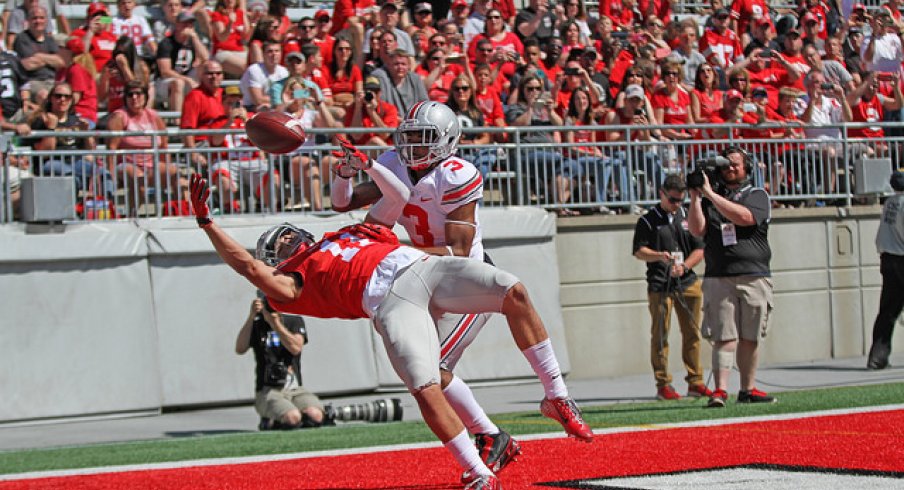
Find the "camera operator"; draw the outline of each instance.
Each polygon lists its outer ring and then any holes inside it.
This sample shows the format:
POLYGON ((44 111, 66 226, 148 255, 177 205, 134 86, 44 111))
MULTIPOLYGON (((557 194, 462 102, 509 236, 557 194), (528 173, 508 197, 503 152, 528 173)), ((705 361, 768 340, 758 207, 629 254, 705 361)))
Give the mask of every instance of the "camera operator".
POLYGON ((771 251, 768 241, 768 226, 770 218, 769 196, 764 189, 752 186, 749 179, 753 160, 740 147, 728 147, 716 162, 716 167, 704 172, 696 172, 688 176, 691 201, 689 216, 689 230, 695 236, 704 238, 706 267, 703 285, 704 303, 704 336, 713 341, 712 367, 715 380, 715 389, 707 407, 724 407, 727 400, 728 379, 735 357, 740 373, 740 391, 736 400, 740 403, 772 403, 775 399, 754 387, 759 351, 759 341, 767 334, 773 303, 773 288, 770 269, 771 251))
POLYGON ((250 347, 254 353, 256 366, 255 397, 255 410, 261 416, 260 430, 293 429, 297 428, 318 427, 324 423, 324 409, 318 397, 301 386, 300 355, 307 338, 303 317, 292 315, 284 315, 269 308, 260 296, 252 301, 250 312, 236 339, 236 354, 243 355, 250 347))
POLYGON ((637 221, 633 241, 633 255, 647 264, 648 304, 652 319, 651 330, 651 362, 657 386, 657 398, 661 400, 678 400, 680 396, 671 385, 672 379, 668 369, 668 339, 672 306, 675 306, 682 336, 682 356, 687 373, 688 397, 712 396, 711 392, 703 382, 703 370, 700 360, 700 327, 702 299, 701 281, 692 269, 703 259, 703 241, 688 232, 687 212, 682 206, 687 188, 681 176, 672 174, 665 178, 659 191, 660 203, 637 221))

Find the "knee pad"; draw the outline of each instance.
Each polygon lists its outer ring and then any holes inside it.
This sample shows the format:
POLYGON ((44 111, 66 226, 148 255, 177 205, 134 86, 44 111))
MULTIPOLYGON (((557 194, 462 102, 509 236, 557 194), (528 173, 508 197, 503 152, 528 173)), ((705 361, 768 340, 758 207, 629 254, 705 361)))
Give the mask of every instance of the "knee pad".
POLYGON ((713 369, 727 369, 729 370, 733 368, 734 362, 734 352, 718 350, 714 347, 712 354, 713 369))

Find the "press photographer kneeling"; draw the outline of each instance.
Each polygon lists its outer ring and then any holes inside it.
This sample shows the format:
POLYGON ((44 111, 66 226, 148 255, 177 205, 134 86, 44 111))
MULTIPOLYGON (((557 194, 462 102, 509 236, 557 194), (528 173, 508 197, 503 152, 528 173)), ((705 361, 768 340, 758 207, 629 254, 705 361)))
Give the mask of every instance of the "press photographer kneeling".
POLYGON ((754 387, 759 355, 759 341, 767 335, 773 305, 773 287, 770 268, 771 250, 768 241, 768 229, 771 209, 768 195, 765 190, 751 185, 752 159, 743 148, 733 146, 726 149, 719 158, 698 162, 698 169, 687 176, 691 199, 688 221, 691 233, 705 240, 704 256, 706 265, 703 285, 704 307, 703 335, 713 341, 712 362, 715 387, 707 407, 724 407, 727 401, 728 379, 735 359, 740 373, 740 389, 737 399, 738 403, 772 403, 775 399, 754 387))

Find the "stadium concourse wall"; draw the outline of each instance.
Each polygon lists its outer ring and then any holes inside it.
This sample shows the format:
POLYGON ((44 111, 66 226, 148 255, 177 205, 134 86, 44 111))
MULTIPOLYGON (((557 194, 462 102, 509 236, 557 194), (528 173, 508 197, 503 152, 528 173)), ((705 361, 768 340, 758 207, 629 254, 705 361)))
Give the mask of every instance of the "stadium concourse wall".
MULTIPOLYGON (((0 226, 0 282, 4 319, 0 334, 0 384, 3 388, 0 422, 132 412, 156 412, 166 407, 243 403, 252 399, 253 358, 234 354, 235 335, 248 314, 254 289, 222 263, 191 219, 80 222, 56 226, 17 223, 0 226)), ((487 249, 499 267, 514 272, 526 283, 551 335, 563 366, 571 379, 648 373, 649 326, 643 264, 630 254, 635 216, 592 216, 558 219, 537 208, 482 209, 487 249)), ((774 324, 763 350, 762 364, 770 364, 861 356, 867 351, 881 283, 874 243, 880 208, 870 207, 775 210, 770 234, 776 294, 774 324)), ((400 386, 368 321, 308 320, 310 343, 302 356, 304 384, 320 394, 363 393, 400 386)), ((515 347, 504 322, 496 316, 467 353, 456 372, 467 379, 496 381, 531 378, 531 371, 515 347)), ((217 218, 249 250, 262 231, 285 218, 277 215, 217 218)), ((292 215, 292 219, 317 234, 357 221, 360 214, 325 217, 292 215)), ((677 383, 683 375, 678 348, 670 358, 677 383)), ((673 346, 681 345, 677 327, 669 338, 673 346)), ((893 349, 904 350, 904 336, 898 336, 893 349)), ((702 361, 709 367, 709 349, 705 348, 702 361)))
MULTIPOLYGON (((5 317, 0 332, 0 381, 4 402, 0 404, 0 422, 128 412, 154 412, 166 407, 236 403, 253 400, 253 354, 238 356, 234 350, 236 334, 248 315, 255 288, 222 263, 193 219, 160 219, 81 222, 54 225, 17 223, 0 226, 0 288, 5 317)), ((554 216, 538 208, 512 208, 481 211, 489 252, 500 267, 515 273, 532 289, 534 302, 548 327, 565 369, 569 369, 559 298, 554 216)), ((309 341, 302 356, 304 385, 321 394, 364 392, 401 386, 369 321, 307 319, 309 341)), ((504 320, 495 317, 466 355, 458 372, 471 379, 508 379, 530 377, 532 371, 515 346, 504 320)), ((287 218, 318 235, 361 220, 361 213, 323 217, 314 215, 218 217, 218 222, 242 244, 252 251, 261 232, 287 218)))

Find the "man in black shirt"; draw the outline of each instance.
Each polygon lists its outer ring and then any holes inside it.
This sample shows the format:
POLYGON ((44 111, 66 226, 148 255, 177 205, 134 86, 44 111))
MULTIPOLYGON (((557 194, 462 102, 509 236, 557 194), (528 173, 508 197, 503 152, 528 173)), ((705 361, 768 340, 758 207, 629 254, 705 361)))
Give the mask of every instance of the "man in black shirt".
POLYGON ((317 396, 302 387, 300 369, 300 355, 307 338, 303 317, 284 315, 269 309, 260 295, 253 300, 250 313, 236 338, 236 352, 241 355, 251 348, 254 353, 256 365, 255 398, 255 408, 261 419, 260 429, 265 430, 320 426, 324 421, 324 408, 317 396))
POLYGON ((689 218, 689 230, 696 236, 704 238, 706 267, 703 287, 704 299, 704 335, 714 341, 712 361, 716 387, 707 407, 724 407, 727 400, 728 378, 736 356, 739 371, 741 389, 736 400, 740 403, 771 403, 776 399, 754 387, 759 351, 759 340, 766 336, 773 306, 773 290, 770 267, 771 251, 768 241, 768 228, 770 217, 770 199, 764 189, 752 186, 749 181, 753 160, 740 147, 730 147, 722 154, 730 163, 716 170, 720 182, 712 183, 705 175, 702 187, 690 189, 691 199, 689 218))
POLYGON ((2 106, 2 114, 5 119, 17 122, 24 120, 25 112, 24 101, 28 100, 29 92, 24 87, 28 80, 27 75, 20 61, 14 53, 6 52, 0 52, 0 106, 2 106))
POLYGON ((703 369, 700 362, 700 327, 702 298, 701 281, 692 270, 703 258, 703 242, 688 232, 687 211, 681 206, 686 194, 686 186, 681 176, 672 174, 665 179, 659 191, 660 203, 637 221, 633 241, 633 256, 647 263, 648 305, 652 319, 651 330, 651 361, 657 386, 657 398, 661 400, 675 400, 681 398, 671 384, 672 378, 668 368, 668 339, 672 306, 675 305, 682 336, 682 356, 687 373, 688 397, 712 396, 711 392, 703 382, 703 369))
POLYGON ((173 32, 164 38, 157 50, 156 59, 159 75, 155 83, 157 102, 167 101, 169 110, 181 112, 185 95, 191 90, 198 86, 198 75, 195 69, 209 58, 208 51, 194 29, 195 16, 189 11, 184 11, 178 15, 176 25, 173 32))
POLYGON ((515 32, 522 41, 531 38, 536 39, 542 48, 556 35, 555 27, 556 23, 556 18, 549 5, 549 0, 530 0, 528 7, 519 11, 515 19, 515 32))

